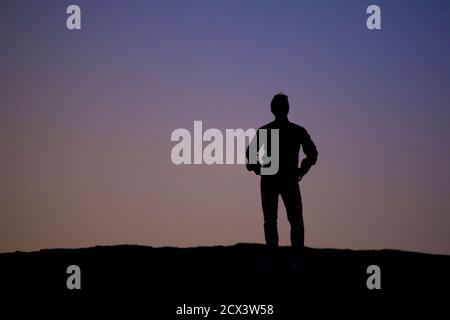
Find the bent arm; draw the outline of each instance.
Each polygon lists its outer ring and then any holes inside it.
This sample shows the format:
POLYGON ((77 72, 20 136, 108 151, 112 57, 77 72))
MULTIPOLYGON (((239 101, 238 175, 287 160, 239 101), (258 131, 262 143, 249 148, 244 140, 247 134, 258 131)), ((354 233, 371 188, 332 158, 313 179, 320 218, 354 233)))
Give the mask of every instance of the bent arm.
POLYGON ((318 152, 316 146, 312 140, 310 136, 306 130, 304 130, 302 142, 303 151, 306 157, 302 160, 300 167, 298 170, 298 174, 300 178, 305 175, 309 171, 312 166, 316 164, 318 156, 318 152))
POLYGON ((257 148, 258 146, 258 130, 257 132, 246 149, 246 167, 248 171, 253 171, 258 175, 260 174, 260 170, 261 166, 258 160, 257 148))

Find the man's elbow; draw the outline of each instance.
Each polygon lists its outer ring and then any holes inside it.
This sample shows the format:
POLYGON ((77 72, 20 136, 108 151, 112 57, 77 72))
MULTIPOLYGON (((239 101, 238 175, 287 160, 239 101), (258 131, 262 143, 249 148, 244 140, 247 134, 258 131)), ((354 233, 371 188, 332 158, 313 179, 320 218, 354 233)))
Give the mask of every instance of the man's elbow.
POLYGON ((308 158, 309 158, 309 163, 310 161, 311 166, 313 166, 317 163, 318 157, 318 153, 316 149, 308 158))

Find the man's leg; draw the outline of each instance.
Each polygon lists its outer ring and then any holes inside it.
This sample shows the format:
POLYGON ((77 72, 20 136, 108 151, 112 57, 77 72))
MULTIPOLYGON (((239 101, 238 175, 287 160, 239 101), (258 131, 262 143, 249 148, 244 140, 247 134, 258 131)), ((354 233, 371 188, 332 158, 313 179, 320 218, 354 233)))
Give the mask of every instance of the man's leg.
POLYGON ((264 227, 265 239, 267 246, 271 249, 278 247, 278 240, 279 242, 277 227, 277 221, 278 199, 279 195, 278 184, 275 177, 269 176, 262 176, 261 179, 261 196, 262 206, 264 218, 264 227))
POLYGON ((299 184, 297 180, 291 180, 287 181, 283 181, 282 186, 281 195, 286 208, 288 220, 290 224, 291 228, 291 232, 290 236, 292 245, 295 249, 302 250, 304 246, 304 228, 302 210, 302 200, 300 192, 299 184))

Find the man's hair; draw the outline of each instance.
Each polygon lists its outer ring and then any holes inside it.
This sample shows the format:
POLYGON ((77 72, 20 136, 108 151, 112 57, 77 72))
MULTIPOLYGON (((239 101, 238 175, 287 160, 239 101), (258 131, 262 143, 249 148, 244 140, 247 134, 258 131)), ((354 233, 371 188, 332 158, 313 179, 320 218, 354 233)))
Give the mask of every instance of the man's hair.
POLYGON ((274 96, 270 104, 272 113, 277 116, 278 115, 284 115, 288 114, 289 110, 289 107, 288 96, 281 92, 274 96))

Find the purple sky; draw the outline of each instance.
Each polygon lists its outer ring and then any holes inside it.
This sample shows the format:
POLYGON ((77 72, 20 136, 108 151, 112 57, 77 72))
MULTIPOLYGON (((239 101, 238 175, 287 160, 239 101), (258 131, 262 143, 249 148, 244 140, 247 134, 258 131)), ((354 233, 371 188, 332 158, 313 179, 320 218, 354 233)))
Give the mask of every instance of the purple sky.
MULTIPOLYGON (((450 1, 56 1, 6 1, 0 3, 0 252, 129 243, 157 246, 188 246, 264 242, 258 178, 240 166, 178 166, 172 165, 170 133, 177 128, 193 128, 193 120, 202 120, 204 128, 255 128, 272 120, 269 105, 272 96, 282 90, 289 96, 291 107, 290 119, 308 130, 319 148, 319 162, 302 182, 307 246, 364 249, 390 248, 450 254, 450 1), (77 3, 82 9, 82 31, 68 31, 65 26, 67 5, 77 3), (382 31, 369 31, 366 27, 366 6, 376 3, 382 9, 382 31)), ((280 206, 280 240, 288 245, 288 226, 284 208, 280 206)))

